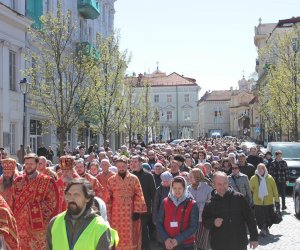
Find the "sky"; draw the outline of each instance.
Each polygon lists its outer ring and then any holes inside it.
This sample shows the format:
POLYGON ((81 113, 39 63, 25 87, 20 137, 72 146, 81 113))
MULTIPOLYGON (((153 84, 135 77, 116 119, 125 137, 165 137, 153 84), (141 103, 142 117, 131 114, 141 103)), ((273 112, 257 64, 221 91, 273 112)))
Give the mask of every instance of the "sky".
POLYGON ((300 0, 294 0, 183 0, 116 0, 115 5, 115 29, 120 33, 120 44, 122 52, 126 50, 132 56, 127 71, 129 75, 133 73, 151 73, 156 70, 158 61, 159 70, 168 74, 175 72, 184 76, 196 79, 197 83, 201 88, 201 93, 210 90, 236 88, 240 79, 245 75, 246 80, 255 72, 255 61, 257 53, 254 43, 254 27, 258 25, 260 17, 263 23, 276 23, 280 20, 300 16, 300 0))

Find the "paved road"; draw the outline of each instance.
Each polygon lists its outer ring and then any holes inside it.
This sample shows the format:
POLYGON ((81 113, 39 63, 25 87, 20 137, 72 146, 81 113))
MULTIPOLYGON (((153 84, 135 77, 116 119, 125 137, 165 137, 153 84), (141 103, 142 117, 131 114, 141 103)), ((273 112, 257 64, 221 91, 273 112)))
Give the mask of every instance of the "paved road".
POLYGON ((283 211, 283 220, 280 224, 274 225, 270 228, 270 236, 266 237, 259 237, 259 244, 260 245, 259 250, 300 250, 300 220, 295 217, 294 208, 294 204, 291 196, 286 199, 287 205, 287 210, 283 211))
MULTIPOLYGON (((270 228, 270 235, 266 237, 259 236, 259 246, 256 250, 300 250, 300 220, 295 217, 294 210, 294 204, 291 196, 286 199, 287 210, 283 211, 283 220, 280 224, 274 225, 270 228)), ((159 249, 153 241, 150 250, 157 250, 159 249)))

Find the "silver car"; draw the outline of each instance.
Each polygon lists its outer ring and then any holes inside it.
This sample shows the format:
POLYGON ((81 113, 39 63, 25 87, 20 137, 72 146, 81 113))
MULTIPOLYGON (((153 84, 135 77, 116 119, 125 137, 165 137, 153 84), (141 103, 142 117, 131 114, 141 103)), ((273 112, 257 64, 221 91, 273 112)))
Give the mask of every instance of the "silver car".
POLYGON ((294 203, 295 213, 297 217, 300 217, 300 176, 295 182, 295 184, 293 188, 293 195, 294 203))

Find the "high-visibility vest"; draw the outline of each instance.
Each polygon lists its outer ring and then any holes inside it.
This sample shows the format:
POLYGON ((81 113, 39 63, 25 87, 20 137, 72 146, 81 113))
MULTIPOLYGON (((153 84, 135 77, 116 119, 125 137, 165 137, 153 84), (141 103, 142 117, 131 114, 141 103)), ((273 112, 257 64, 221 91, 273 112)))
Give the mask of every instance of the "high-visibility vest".
POLYGON ((103 218, 99 216, 95 216, 93 219, 84 230, 79 237, 74 246, 69 246, 69 244, 66 227, 65 218, 66 211, 57 216, 54 222, 51 230, 52 240, 52 249, 55 250, 95 250, 98 244, 100 238, 103 234, 109 228, 107 224, 103 219, 103 218))

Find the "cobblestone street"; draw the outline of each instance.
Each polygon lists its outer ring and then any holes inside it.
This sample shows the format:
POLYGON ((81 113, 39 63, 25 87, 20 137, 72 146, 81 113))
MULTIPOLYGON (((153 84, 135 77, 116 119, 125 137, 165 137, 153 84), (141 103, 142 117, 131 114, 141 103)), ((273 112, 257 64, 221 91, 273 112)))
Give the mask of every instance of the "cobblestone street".
POLYGON ((259 250, 298 250, 300 249, 300 220, 295 217, 293 200, 290 195, 287 199, 287 209, 283 213, 283 220, 280 224, 271 226, 270 231, 271 235, 267 237, 259 237, 259 250))

